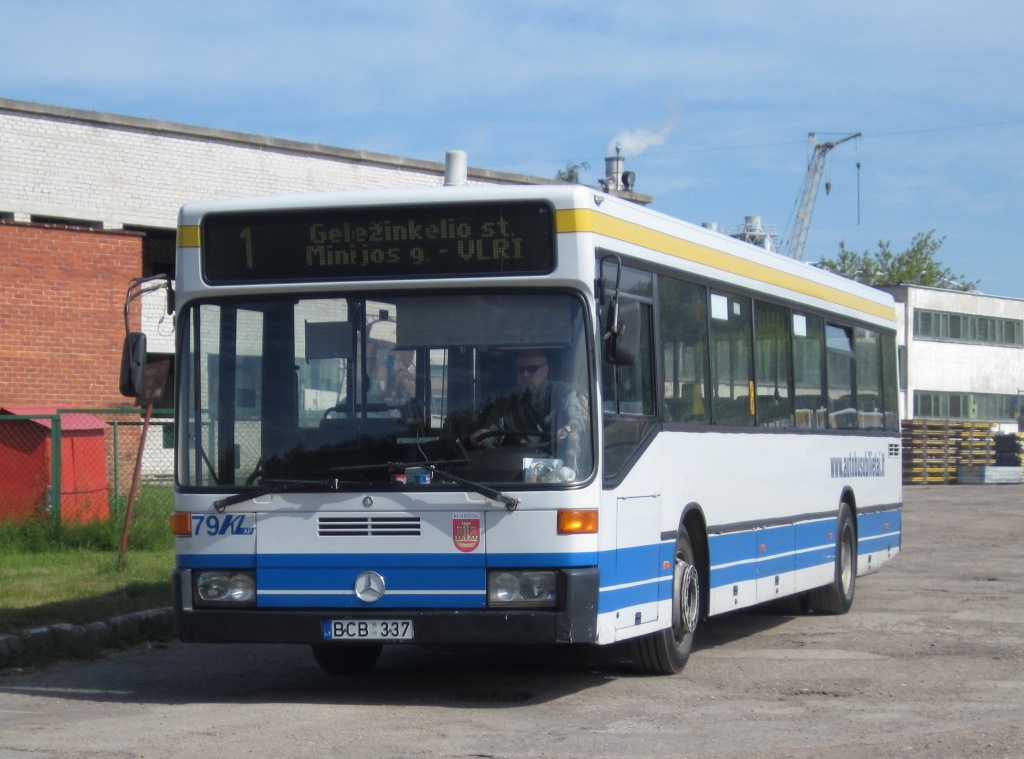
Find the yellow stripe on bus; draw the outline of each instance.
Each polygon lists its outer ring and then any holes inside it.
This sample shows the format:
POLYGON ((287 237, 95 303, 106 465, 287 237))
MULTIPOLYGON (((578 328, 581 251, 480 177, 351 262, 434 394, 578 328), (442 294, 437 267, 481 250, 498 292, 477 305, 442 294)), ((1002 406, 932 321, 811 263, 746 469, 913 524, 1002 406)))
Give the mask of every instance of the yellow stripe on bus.
POLYGON ((805 295, 821 299, 891 321, 896 319, 894 309, 831 286, 826 285, 752 261, 595 211, 584 209, 557 210, 555 227, 558 232, 589 232, 620 240, 701 264, 723 271, 787 289, 805 295))
POLYGON ((177 236, 177 247, 200 247, 201 239, 200 226, 184 225, 178 227, 177 236))

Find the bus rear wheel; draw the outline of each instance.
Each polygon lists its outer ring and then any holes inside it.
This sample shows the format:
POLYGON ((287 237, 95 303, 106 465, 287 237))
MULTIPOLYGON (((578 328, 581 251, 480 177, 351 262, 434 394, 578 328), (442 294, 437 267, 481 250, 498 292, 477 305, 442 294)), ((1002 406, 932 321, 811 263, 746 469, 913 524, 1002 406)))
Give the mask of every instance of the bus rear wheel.
POLYGON ((808 592, 808 601, 810 610, 816 613, 837 615, 847 613, 852 606, 855 592, 857 565, 857 548, 856 531, 849 505, 844 503, 840 509, 836 542, 836 555, 833 582, 808 592))
POLYGON ((312 645, 312 653, 318 665, 329 674, 338 675, 367 672, 373 669, 380 657, 383 646, 379 644, 327 645, 312 645))
POLYGON ((683 669, 689 657, 701 615, 701 597, 700 574, 694 560, 694 554, 688 534, 682 530, 676 542, 673 576, 672 605, 672 626, 638 638, 633 642, 633 660, 639 671, 648 674, 666 675, 678 673, 683 669))

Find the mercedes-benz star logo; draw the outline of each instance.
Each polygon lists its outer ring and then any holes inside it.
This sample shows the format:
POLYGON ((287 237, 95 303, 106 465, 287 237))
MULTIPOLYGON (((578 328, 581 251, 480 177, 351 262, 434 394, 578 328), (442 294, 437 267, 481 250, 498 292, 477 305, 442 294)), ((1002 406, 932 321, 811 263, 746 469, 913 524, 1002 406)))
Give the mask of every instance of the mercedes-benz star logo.
POLYGON ((361 600, 368 603, 373 603, 379 600, 385 594, 385 582, 383 577, 378 573, 374 571, 364 572, 357 576, 354 585, 354 591, 356 596, 361 600))

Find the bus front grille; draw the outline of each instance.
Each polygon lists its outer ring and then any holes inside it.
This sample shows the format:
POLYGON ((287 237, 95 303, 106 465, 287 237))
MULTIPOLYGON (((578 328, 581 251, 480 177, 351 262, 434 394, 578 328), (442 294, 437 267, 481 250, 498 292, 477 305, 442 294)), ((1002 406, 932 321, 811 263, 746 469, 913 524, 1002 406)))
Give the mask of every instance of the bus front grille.
POLYGON ((318 537, 362 537, 405 536, 420 537, 420 518, 410 516, 385 517, 380 516, 319 516, 318 521, 318 537))

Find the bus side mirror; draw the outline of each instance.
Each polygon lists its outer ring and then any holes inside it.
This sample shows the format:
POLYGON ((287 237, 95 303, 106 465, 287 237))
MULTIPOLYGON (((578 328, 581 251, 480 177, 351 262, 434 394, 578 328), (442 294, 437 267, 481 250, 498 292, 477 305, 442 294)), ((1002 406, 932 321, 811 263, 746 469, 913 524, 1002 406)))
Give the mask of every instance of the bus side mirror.
POLYGON ((134 398, 139 396, 142 390, 147 350, 147 344, 146 335, 141 332, 129 332, 124 339, 121 362, 119 386, 120 393, 125 396, 134 398))
POLYGON ((639 353, 641 316, 639 302, 631 300, 622 301, 616 298, 609 308, 604 339, 606 360, 613 365, 622 366, 634 364, 639 353))

